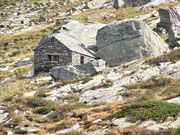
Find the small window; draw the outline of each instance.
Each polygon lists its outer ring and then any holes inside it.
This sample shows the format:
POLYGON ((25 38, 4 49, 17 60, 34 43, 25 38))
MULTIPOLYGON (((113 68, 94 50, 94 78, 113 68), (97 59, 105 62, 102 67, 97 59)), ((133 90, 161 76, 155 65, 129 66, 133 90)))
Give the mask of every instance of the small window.
POLYGON ((59 55, 48 55, 48 60, 51 61, 59 61, 59 55))
POLYGON ((80 64, 84 64, 84 56, 81 56, 80 59, 80 64))

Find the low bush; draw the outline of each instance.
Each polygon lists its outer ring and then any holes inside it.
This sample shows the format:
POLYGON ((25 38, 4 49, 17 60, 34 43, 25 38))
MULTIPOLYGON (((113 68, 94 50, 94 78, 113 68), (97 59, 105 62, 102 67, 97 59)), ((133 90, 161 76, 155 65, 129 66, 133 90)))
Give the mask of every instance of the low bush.
POLYGON ((56 108, 55 106, 44 106, 42 107, 34 108, 36 109, 32 112, 39 114, 46 114, 57 109, 56 108))
POLYGON ((144 102, 138 103, 130 105, 123 107, 121 111, 117 112, 114 115, 113 113, 113 117, 119 118, 123 117, 127 117, 129 121, 134 122, 138 121, 139 120, 144 121, 150 119, 160 122, 164 121, 169 117, 176 117, 180 112, 180 106, 179 104, 171 103, 160 101, 146 101, 144 102))
POLYGON ((110 82, 108 83, 104 83, 103 86, 104 88, 108 88, 112 86, 114 84, 110 82))
POLYGON ((49 115, 47 117, 52 120, 56 122, 57 121, 59 121, 65 118, 66 118, 67 114, 65 114, 69 111, 68 110, 66 107, 62 106, 61 106, 57 108, 56 109, 56 110, 49 115))
POLYGON ((5 102, 9 102, 13 100, 15 98, 12 96, 7 96, 6 99, 5 97, 3 101, 5 102))
POLYGON ((29 132, 26 130, 22 130, 24 129, 17 128, 16 130, 15 128, 15 133, 18 134, 27 134, 29 132))
POLYGON ((37 97, 33 97, 31 98, 27 98, 27 105, 31 107, 38 107, 47 106, 51 104, 50 101, 48 101, 42 98, 37 97))
POLYGON ((70 104, 63 106, 66 107, 68 111, 71 111, 76 110, 82 108, 90 108, 92 106, 82 103, 77 103, 73 104, 70 104))

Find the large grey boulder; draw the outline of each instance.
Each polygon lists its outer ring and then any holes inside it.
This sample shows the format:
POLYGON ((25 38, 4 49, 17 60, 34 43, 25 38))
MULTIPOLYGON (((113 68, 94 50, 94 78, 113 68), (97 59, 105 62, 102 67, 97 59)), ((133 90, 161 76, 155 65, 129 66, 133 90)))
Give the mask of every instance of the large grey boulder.
POLYGON ((157 34, 152 31, 146 23, 133 19, 126 19, 124 20, 111 23, 108 25, 99 30, 98 29, 97 38, 98 56, 105 61, 111 66, 119 65, 123 62, 127 62, 136 59, 146 57, 154 57, 158 56, 162 54, 165 52, 169 51, 168 46, 157 34))
POLYGON ((105 61, 101 60, 94 60, 82 65, 69 66, 65 66, 55 67, 50 70, 49 74, 55 78, 56 79, 60 79, 64 81, 65 80, 69 80, 84 76, 91 75, 92 75, 103 70, 104 68, 105 70, 105 61))

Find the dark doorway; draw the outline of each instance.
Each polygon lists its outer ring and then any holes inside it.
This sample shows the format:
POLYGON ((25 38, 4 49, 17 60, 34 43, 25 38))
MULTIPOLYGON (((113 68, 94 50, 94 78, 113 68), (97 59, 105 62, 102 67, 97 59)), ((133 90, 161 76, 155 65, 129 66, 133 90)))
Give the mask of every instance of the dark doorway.
POLYGON ((84 56, 80 56, 80 64, 84 64, 84 56))

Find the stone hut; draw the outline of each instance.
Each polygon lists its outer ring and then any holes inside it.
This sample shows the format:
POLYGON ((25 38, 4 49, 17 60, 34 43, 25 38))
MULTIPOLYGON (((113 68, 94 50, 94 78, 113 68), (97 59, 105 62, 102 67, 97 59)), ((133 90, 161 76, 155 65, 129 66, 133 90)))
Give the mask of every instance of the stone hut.
POLYGON ((159 11, 160 19, 160 23, 158 23, 158 27, 162 27, 165 28, 168 34, 169 43, 170 41, 171 43, 175 42, 178 37, 179 39, 178 35, 180 34, 180 5, 178 5, 174 7, 170 7, 160 8, 159 11))
POLYGON ((48 35, 43 37, 40 42, 38 46, 34 49, 34 73, 36 74, 39 72, 47 72, 51 69, 56 66, 76 65, 84 64, 92 60, 97 58, 95 54, 90 50, 86 48, 83 44, 76 39, 68 35, 60 33, 53 33, 55 34, 48 35))

